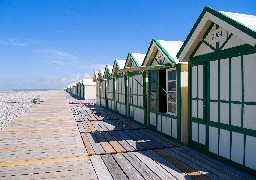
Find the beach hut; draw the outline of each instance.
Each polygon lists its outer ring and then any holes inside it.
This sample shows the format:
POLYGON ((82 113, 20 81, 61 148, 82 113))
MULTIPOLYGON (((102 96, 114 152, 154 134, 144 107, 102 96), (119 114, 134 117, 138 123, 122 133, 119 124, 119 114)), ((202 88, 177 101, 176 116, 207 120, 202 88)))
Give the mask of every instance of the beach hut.
POLYGON ((93 82, 97 83, 96 84, 96 105, 99 105, 100 107, 100 81, 98 77, 99 71, 94 71, 93 80, 93 82))
POLYGON ((171 41, 157 40, 153 39, 149 47, 145 58, 141 68, 144 69, 145 75, 145 79, 146 83, 144 86, 145 90, 144 91, 147 95, 147 125, 151 128, 169 136, 170 137, 180 142, 187 143, 187 88, 188 67, 187 63, 180 63, 176 57, 176 55, 180 48, 183 42, 177 41, 171 41))
POLYGON ((74 96, 78 95, 77 94, 77 87, 76 83, 73 83, 71 86, 71 94, 74 96))
POLYGON ((178 59, 183 62, 189 62, 189 145, 200 150, 208 153, 223 160, 256 173, 256 95, 256 85, 255 81, 256 77, 256 16, 241 14, 217 11, 209 7, 205 7, 189 34, 177 55, 178 59))
POLYGON ((106 107, 112 110, 115 110, 115 94, 114 90, 115 86, 115 81, 113 80, 116 80, 112 77, 112 73, 113 67, 112 65, 106 65, 105 68, 104 75, 106 91, 106 107))
POLYGON ((112 77, 115 78, 115 104, 116 106, 115 110, 121 114, 126 116, 126 90, 126 77, 124 72, 121 71, 124 69, 126 60, 115 60, 114 63, 113 68, 112 77))
POLYGON ((96 82, 93 81, 93 79, 83 79, 82 81, 83 87, 82 98, 86 100, 89 100, 95 102, 96 100, 96 82))
POLYGON ((106 80, 104 78, 104 71, 106 70, 102 69, 100 71, 99 69, 98 78, 99 83, 100 81, 99 87, 100 85, 100 105, 104 107, 107 107, 106 98, 106 80))
POLYGON ((127 100, 127 112, 128 110, 127 116, 131 119, 136 121, 142 124, 146 124, 145 122, 146 118, 145 113, 146 112, 145 95, 144 82, 145 84, 144 77, 144 73, 142 69, 140 68, 142 64, 145 57, 145 54, 135 53, 128 53, 127 59, 126 60, 124 72, 127 72, 128 88, 126 92, 127 100))

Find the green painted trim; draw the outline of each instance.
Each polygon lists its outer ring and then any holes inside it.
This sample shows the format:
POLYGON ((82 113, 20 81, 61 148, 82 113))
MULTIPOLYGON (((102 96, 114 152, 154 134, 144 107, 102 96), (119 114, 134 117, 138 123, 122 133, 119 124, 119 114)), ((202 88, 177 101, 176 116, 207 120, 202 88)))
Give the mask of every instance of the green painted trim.
MULTIPOLYGON (((159 51, 159 48, 167 57, 172 63, 171 65, 173 66, 176 62, 175 61, 170 55, 162 46, 157 40, 153 39, 152 40, 149 47, 143 62, 142 65, 145 66, 146 66, 145 62, 148 57, 150 51, 153 46, 154 42, 155 43, 159 51)), ((153 58, 154 60, 155 58, 155 57, 153 58)), ((156 56, 157 52, 155 55, 156 56)))
POLYGON ((256 34, 255 30, 253 30, 241 23, 232 19, 224 14, 213 9, 207 6, 203 9, 203 10, 196 22, 192 28, 186 39, 183 44, 176 56, 179 58, 185 47, 190 39, 194 33, 197 27, 201 21, 201 20, 204 16, 206 12, 208 12, 220 19, 233 26, 238 29, 247 34, 255 39, 256 39, 256 34))
POLYGON ((146 66, 145 61, 148 57, 149 53, 154 41, 153 40, 155 39, 152 39, 149 46, 145 57, 142 64, 144 66, 146 66))
POLYGON ((241 127, 243 127, 244 115, 244 73, 243 66, 244 62, 243 64, 244 59, 243 61, 243 55, 241 55, 241 74, 242 78, 241 76, 242 80, 242 105, 241 120, 241 127))
POLYGON ((231 38, 233 34, 231 33, 227 38, 220 48, 218 49, 222 50, 227 43, 231 38))
MULTIPOLYGON (((213 51, 217 51, 218 47, 217 44, 216 44, 216 49, 207 42, 205 40, 202 40, 203 43, 206 44, 208 47, 210 47, 213 51)), ((217 42, 216 43, 217 43, 217 42)))
POLYGON ((198 62, 205 61, 205 59, 209 60, 209 61, 213 60, 214 61, 217 59, 223 59, 232 57, 236 57, 242 55, 247 55, 252 53, 256 53, 256 47, 253 47, 247 44, 243 45, 227 49, 225 49, 221 51, 214 52, 202 55, 194 57, 190 60, 193 62, 198 62))

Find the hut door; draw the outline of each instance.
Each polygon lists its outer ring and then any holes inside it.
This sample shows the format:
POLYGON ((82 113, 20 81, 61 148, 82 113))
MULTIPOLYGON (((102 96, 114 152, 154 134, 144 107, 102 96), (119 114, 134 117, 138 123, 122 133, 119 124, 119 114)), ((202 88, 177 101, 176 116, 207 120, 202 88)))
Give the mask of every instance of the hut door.
POLYGON ((206 73, 207 69, 206 66, 206 62, 199 62, 195 63, 191 63, 191 83, 190 87, 191 87, 190 116, 190 138, 189 138, 193 143, 197 143, 201 145, 206 145, 206 130, 207 112, 206 103, 207 105, 206 96, 206 73))

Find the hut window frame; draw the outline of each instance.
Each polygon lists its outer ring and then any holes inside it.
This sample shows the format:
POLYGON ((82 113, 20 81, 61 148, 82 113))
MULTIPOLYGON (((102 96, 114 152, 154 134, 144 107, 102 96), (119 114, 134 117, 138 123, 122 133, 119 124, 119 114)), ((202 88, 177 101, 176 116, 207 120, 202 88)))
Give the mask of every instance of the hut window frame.
POLYGON ((167 105, 167 114, 169 114, 176 115, 177 113, 177 73, 176 68, 166 69, 166 84, 167 100, 166 99, 167 105))

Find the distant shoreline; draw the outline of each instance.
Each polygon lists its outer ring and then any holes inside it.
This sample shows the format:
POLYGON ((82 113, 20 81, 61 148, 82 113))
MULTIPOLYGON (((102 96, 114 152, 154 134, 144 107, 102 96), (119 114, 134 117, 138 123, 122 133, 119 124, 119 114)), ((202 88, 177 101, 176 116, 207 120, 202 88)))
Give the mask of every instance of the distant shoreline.
POLYGON ((63 90, 61 89, 13 89, 9 90, 0 90, 0 93, 9 92, 21 92, 36 91, 42 91, 57 90, 63 90))

